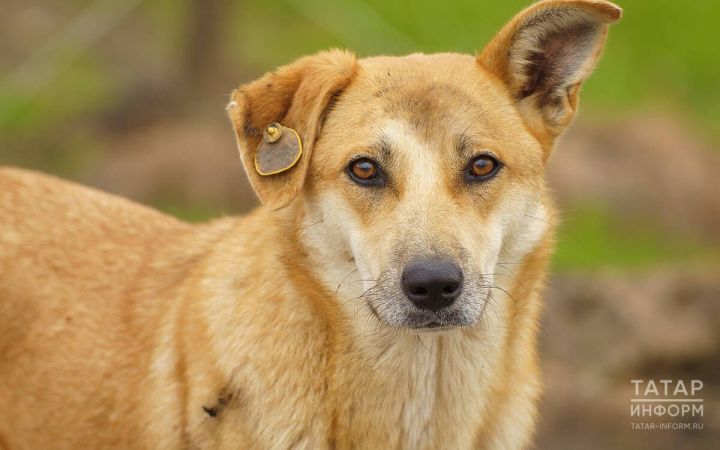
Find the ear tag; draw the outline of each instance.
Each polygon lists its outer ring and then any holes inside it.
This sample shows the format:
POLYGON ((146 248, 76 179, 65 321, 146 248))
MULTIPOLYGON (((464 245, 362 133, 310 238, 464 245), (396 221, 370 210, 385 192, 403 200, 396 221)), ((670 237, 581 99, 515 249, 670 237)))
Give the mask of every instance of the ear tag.
POLYGON ((302 145, 301 140, 298 134, 294 129, 282 126, 281 124, 275 122, 267 126, 263 133, 263 138, 258 146, 255 157, 255 167, 257 172, 262 176, 268 176, 284 172, 292 168, 298 161, 302 153, 302 145))

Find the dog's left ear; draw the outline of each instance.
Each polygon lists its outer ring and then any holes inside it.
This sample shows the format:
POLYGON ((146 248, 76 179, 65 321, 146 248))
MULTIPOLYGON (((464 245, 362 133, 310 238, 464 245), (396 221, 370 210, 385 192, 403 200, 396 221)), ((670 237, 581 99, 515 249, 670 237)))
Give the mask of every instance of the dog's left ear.
POLYGON ((600 55, 606 39, 608 25, 618 20, 622 14, 621 8, 609 2, 601 0, 546 0, 537 3, 524 10, 508 23, 477 57, 479 65, 500 79, 518 104, 518 108, 529 128, 546 148, 551 147, 554 140, 570 123, 576 111, 580 86, 592 71, 600 55))
POLYGON ((325 114, 333 100, 350 82, 357 68, 356 57, 347 51, 332 50, 301 58, 234 91, 227 109, 235 131, 243 165, 253 188, 262 203, 274 209, 281 208, 291 202, 301 190, 307 173, 314 144, 320 132, 325 114))

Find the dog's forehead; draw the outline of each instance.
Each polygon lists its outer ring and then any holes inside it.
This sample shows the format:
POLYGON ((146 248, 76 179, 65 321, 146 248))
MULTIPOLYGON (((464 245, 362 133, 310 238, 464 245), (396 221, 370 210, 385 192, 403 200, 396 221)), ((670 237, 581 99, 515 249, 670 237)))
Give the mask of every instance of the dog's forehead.
POLYGON ((443 54, 429 55, 415 54, 402 57, 378 57, 361 60, 362 71, 357 84, 366 94, 378 99, 386 114, 417 113, 435 113, 442 109, 448 110, 457 109, 467 110, 473 102, 473 92, 479 73, 473 59, 465 55, 443 54))
POLYGON ((343 108, 350 113, 360 111, 353 122, 359 127, 371 127, 390 118, 404 121, 423 139, 459 133, 463 130, 481 130, 484 135, 489 136, 501 129, 509 129, 518 122, 516 111, 503 89, 480 68, 472 56, 457 54, 415 54, 401 57, 379 57, 367 58, 360 61, 361 70, 343 95, 343 108))
POLYGON ((453 155, 467 142, 466 148, 481 148, 490 149, 507 163, 521 160, 522 165, 541 166, 541 152, 536 141, 527 130, 512 97, 497 79, 485 73, 472 56, 456 54, 415 54, 402 57, 376 57, 360 60, 360 69, 350 84, 338 98, 327 118, 323 129, 324 143, 329 153, 342 159, 363 149, 383 148, 385 143, 391 149, 402 150, 431 151, 436 155, 439 148, 447 155, 453 155), (400 124, 394 133, 388 133, 388 124, 400 124))

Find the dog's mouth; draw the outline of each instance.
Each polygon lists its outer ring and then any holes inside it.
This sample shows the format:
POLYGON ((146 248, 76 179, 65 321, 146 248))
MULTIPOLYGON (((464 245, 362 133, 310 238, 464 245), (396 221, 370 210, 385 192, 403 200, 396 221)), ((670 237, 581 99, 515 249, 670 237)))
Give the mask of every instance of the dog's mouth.
POLYGON ((405 328, 413 331, 422 332, 441 332, 463 327, 469 327, 474 325, 479 317, 479 314, 466 310, 466 308, 456 308, 445 311, 432 312, 415 310, 413 311, 406 311, 393 318, 391 314, 388 321, 388 316, 384 316, 378 312, 378 308, 374 307, 371 302, 367 302, 369 309, 374 317, 380 322, 392 327, 405 328))
POLYGON ((461 327, 466 327, 474 325, 478 317, 471 313, 464 306, 447 310, 437 311, 439 312, 415 311, 409 313, 401 325, 414 331, 439 332, 461 327))
POLYGON ((371 302, 367 302, 369 309, 374 317, 378 320, 392 326, 402 327, 410 329, 414 331, 435 332, 439 332, 453 329, 453 328, 472 325, 467 318, 457 314, 429 314, 425 313, 413 314, 411 313, 398 323, 389 323, 381 317, 377 309, 373 306, 371 302))
POLYGON ((471 325, 468 321, 459 318, 457 319, 435 320, 426 321, 410 320, 406 326, 415 331, 419 331, 438 332, 471 325))

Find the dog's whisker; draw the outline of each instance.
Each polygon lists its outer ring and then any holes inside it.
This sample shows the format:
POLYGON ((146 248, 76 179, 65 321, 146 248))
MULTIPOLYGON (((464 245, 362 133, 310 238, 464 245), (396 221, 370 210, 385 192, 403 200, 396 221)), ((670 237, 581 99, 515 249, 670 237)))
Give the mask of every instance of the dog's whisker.
POLYGON ((481 273, 478 275, 482 277, 495 276, 503 276, 508 277, 514 280, 515 281, 517 281, 517 278, 514 273, 481 273))
POLYGON ((318 221, 304 226, 299 230, 303 231, 309 228, 320 224, 324 222, 324 219, 322 219, 318 221))
POLYGON ((350 272, 344 277, 343 278, 338 285, 335 292, 335 294, 336 298, 338 294, 342 285, 347 279, 350 276, 354 273, 358 272, 359 271, 358 267, 350 272))
POLYGON ((547 225, 552 225, 552 223, 547 220, 531 215, 527 214, 524 214, 524 216, 541 222, 547 225))
POLYGON ((422 340, 419 334, 416 334, 417 339, 420 343, 428 352, 428 353, 432 354, 432 352, 425 344, 422 340))

